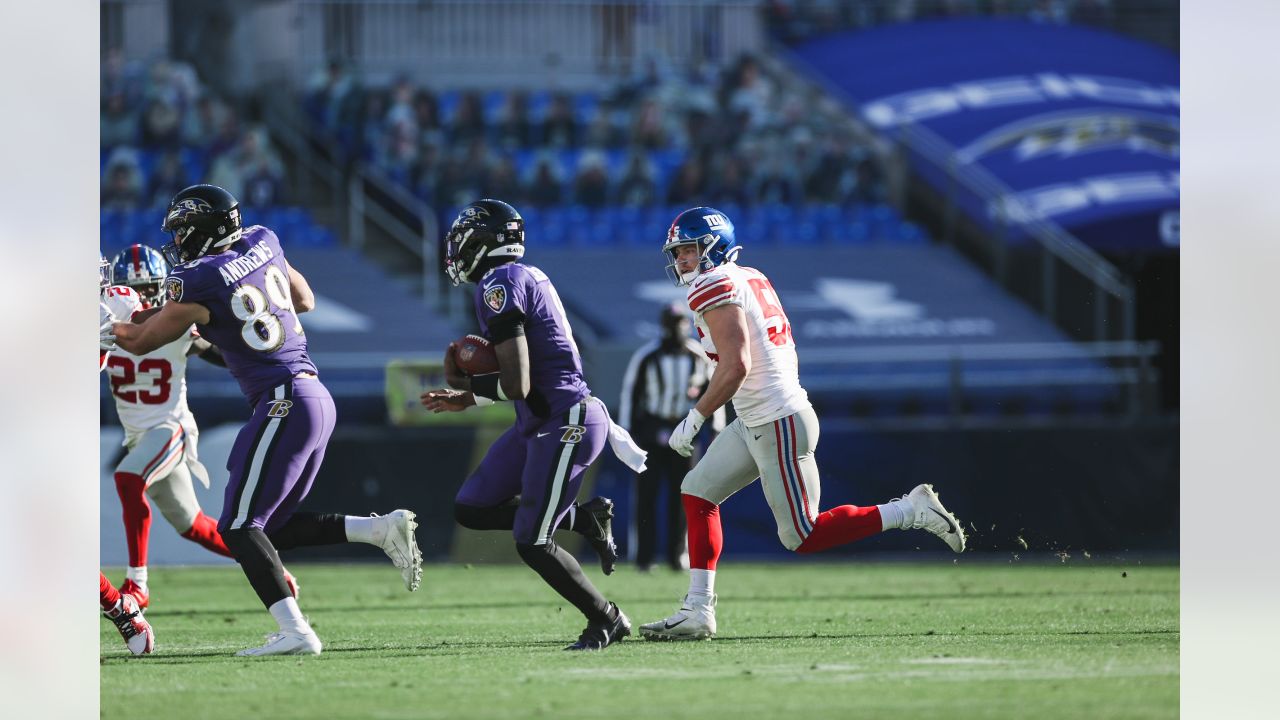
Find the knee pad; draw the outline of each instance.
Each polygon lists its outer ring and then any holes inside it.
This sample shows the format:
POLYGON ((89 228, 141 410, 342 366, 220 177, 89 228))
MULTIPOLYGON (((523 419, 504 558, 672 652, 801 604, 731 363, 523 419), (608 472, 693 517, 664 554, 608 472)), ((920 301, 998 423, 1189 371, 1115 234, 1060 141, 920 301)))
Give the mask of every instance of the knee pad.
POLYGON ((175 473, 149 486, 146 491, 168 523, 180 534, 189 531, 200 512, 200 508, 191 485, 189 475, 179 476, 175 473))

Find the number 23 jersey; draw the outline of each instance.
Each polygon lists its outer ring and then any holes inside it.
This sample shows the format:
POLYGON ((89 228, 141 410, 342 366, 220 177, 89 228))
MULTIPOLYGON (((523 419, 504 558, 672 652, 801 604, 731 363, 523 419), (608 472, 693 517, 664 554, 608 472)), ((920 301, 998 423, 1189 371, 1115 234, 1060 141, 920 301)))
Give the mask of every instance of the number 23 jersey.
POLYGON ((746 339, 752 367, 732 401, 736 412, 746 426, 764 425, 811 407, 807 394, 799 382, 797 353, 790 326, 779 300, 768 279, 757 270, 728 262, 700 275, 692 284, 688 293, 689 309, 694 312, 696 328, 704 350, 713 362, 718 363, 719 357, 704 318, 706 312, 727 304, 739 305, 745 314, 748 334, 746 339))
MULTIPOLYGON (((194 419, 187 405, 185 375, 187 355, 195 335, 188 334, 143 356, 134 355, 121 349, 111 351, 105 359, 105 367, 120 421, 126 432, 126 446, 139 435, 166 422, 175 421, 189 428, 194 428, 194 419)), ((112 286, 104 293, 100 311, 112 320, 126 322, 137 312, 143 309, 143 302, 136 292, 126 286, 112 286)))
POLYGON ((292 305, 288 269, 279 240, 271 230, 262 226, 252 226, 244 230, 242 237, 224 252, 203 257, 175 267, 165 281, 165 293, 170 302, 197 302, 209 310, 210 322, 196 327, 201 335, 221 350, 230 371, 248 400, 253 404, 259 395, 303 372, 316 373, 316 367, 308 355, 306 338, 300 321, 292 305))

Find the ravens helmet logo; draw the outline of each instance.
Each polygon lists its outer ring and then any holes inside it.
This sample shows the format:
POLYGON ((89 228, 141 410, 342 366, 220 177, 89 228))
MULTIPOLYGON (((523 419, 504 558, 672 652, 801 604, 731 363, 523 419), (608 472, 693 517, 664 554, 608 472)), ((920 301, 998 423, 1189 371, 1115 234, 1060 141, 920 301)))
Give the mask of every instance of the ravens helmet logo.
POLYGON ((213 211, 212 205, 200 198, 185 198, 177 203, 172 207, 166 220, 166 225, 171 225, 176 221, 184 221, 191 216, 198 214, 209 213, 213 211))

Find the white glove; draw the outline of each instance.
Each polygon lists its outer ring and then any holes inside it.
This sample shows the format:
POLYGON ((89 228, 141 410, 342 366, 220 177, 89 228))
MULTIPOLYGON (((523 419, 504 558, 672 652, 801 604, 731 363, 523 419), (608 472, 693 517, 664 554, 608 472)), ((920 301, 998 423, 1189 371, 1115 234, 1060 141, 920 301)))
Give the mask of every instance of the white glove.
POLYGON ((113 329, 114 321, 109 319, 100 325, 100 349, 107 351, 114 351, 118 349, 113 329))
POLYGON ((668 442, 669 447, 683 457, 688 457, 692 455, 694 439, 706 419, 695 409, 691 409, 687 417, 679 423, 672 432, 668 442))

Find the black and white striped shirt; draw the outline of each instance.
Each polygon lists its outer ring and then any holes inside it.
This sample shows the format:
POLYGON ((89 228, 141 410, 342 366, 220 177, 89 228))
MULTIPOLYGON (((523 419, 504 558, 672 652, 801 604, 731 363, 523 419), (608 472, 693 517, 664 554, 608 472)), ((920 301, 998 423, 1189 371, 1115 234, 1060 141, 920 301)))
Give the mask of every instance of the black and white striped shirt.
MULTIPOLYGON (((711 375, 711 365, 699 343, 687 338, 683 346, 672 348, 664 347, 660 340, 653 340, 638 349, 631 359, 624 377, 618 421, 641 444, 659 444, 658 432, 668 432, 686 416, 708 385, 711 375), (691 399, 691 389, 696 391, 691 399)), ((718 431, 724 427, 725 412, 723 407, 716 411, 709 422, 718 431)))

